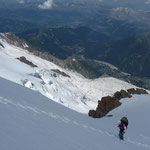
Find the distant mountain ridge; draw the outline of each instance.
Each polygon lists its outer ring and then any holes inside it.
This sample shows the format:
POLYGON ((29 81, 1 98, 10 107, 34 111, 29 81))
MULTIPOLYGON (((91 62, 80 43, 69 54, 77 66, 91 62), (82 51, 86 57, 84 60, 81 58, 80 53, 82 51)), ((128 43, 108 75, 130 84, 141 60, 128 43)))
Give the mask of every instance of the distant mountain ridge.
POLYGON ((140 33, 130 37, 124 40, 120 40, 115 42, 111 44, 109 48, 109 52, 106 52, 105 59, 102 60, 104 60, 115 65, 116 65, 124 71, 127 72, 131 73, 133 75, 137 75, 143 77, 150 77, 150 71, 149 73, 150 67, 149 63, 150 64, 149 60, 150 54, 150 32, 143 32, 145 33, 140 33))
POLYGON ((101 33, 108 35, 112 38, 120 39, 125 38, 135 33, 140 32, 146 31, 150 29, 150 16, 149 12, 145 10, 127 6, 109 6, 99 2, 100 1, 88 1, 84 2, 79 0, 80 1, 56 1, 57 4, 53 9, 49 10, 41 10, 37 8, 38 4, 43 2, 35 2, 31 3, 26 2, 25 4, 21 5, 20 4, 13 7, 5 7, 5 4, 0 10, 0 32, 9 32, 18 33, 35 28, 50 28, 67 27, 76 28, 80 26, 85 26, 95 30, 101 33))
POLYGON ((18 34, 18 36, 28 41, 31 45, 41 49, 41 51, 46 51, 58 58, 65 59, 69 57, 85 57, 85 58, 108 62, 108 63, 113 64, 121 69, 122 71, 127 72, 135 76, 150 77, 149 70, 149 66, 147 62, 149 62, 148 57, 149 59, 149 47, 150 47, 149 43, 150 32, 144 33, 140 33, 123 40, 115 40, 111 39, 107 36, 98 32, 94 31, 89 28, 85 27, 80 27, 75 29, 65 27, 67 28, 54 28, 43 30, 35 29, 37 30, 30 30, 24 33, 18 34), (139 68, 139 61, 141 66, 139 68), (147 64, 145 67, 145 63, 147 64))
POLYGON ((150 89, 149 68, 149 64, 147 59, 149 55, 149 33, 145 33, 137 34, 126 39, 120 40, 113 40, 103 34, 93 31, 86 27, 82 27, 75 29, 69 28, 55 28, 44 30, 31 30, 22 34, 19 34, 20 37, 25 39, 33 46, 40 48, 42 54, 45 50, 47 54, 49 53, 55 55, 56 57, 65 59, 69 62, 64 64, 71 64, 73 65, 66 66, 74 70, 74 69, 86 77, 91 78, 96 78, 102 75, 104 75, 116 77, 132 83, 139 86, 144 87, 150 89), (120 69, 118 70, 114 70, 109 67, 95 61, 96 60, 107 62, 116 66, 120 69), (73 59, 66 59, 70 57, 76 58, 77 62, 69 61, 73 59), (78 68, 79 62, 83 69, 78 69, 78 68), (120 71, 129 73, 130 75, 125 74, 120 71), (141 56, 140 60, 137 56, 141 56), (142 48, 144 52, 142 54, 142 48), (140 61, 140 67, 138 66, 140 61))
POLYGON ((59 58, 64 59, 68 58, 70 56, 83 56, 81 55, 93 58, 96 54, 102 53, 105 46, 105 43, 110 41, 110 38, 101 33, 94 31, 89 28, 85 27, 71 28, 65 27, 63 27, 59 28, 40 29, 36 29, 30 30, 16 35, 24 39, 27 41, 33 46, 42 50, 48 51, 49 52, 53 55, 59 58))

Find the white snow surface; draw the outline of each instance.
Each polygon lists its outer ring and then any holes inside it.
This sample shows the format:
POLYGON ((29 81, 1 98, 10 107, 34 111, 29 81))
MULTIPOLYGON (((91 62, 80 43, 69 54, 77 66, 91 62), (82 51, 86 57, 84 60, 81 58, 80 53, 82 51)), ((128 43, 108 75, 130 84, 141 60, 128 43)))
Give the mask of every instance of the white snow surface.
MULTIPOLYGON (((92 80, 85 78, 79 74, 60 67, 50 62, 35 56, 26 50, 7 43, 4 39, 0 39, 0 43, 5 47, 0 46, 0 77, 4 78, 17 83, 40 93, 52 100, 62 104, 65 106, 82 113, 87 113, 91 109, 95 109, 97 105, 97 101, 101 99, 102 96, 112 95, 114 93, 122 89, 126 89, 134 87, 133 85, 117 79, 109 77, 105 78, 100 78, 92 80), (34 64, 39 67, 34 68, 22 62, 15 58, 19 58, 20 57, 23 56, 34 64), (59 74, 52 71, 51 69, 57 69, 65 73, 71 77, 65 77, 59 74)), ((28 47, 28 45, 25 46, 28 47)))
POLYGON ((106 117, 99 119, 95 119, 91 118, 84 114, 79 113, 63 106, 53 101, 51 101, 46 97, 42 95, 37 91, 33 91, 22 86, 2 78, 0 78, 0 122, 0 149, 3 150, 71 150, 120 150, 150 150, 150 138, 149 131, 150 121, 149 117, 150 109, 150 95, 143 95, 139 96, 135 95, 131 98, 122 99, 122 105, 116 109, 109 113, 114 117, 106 117), (122 116, 127 116, 129 120, 129 125, 127 130, 125 134, 125 141, 120 141, 117 136, 118 135, 117 122, 122 116))

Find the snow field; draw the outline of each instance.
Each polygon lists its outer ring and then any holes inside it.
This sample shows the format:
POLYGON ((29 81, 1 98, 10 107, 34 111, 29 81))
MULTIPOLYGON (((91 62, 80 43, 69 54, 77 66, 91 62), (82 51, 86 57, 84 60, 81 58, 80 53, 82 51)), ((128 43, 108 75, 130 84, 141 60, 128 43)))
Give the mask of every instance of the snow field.
POLYGON ((1 140, 0 149, 5 150, 27 150, 42 150, 50 150, 48 149, 56 150, 60 149, 65 150, 95 150, 99 149, 106 150, 112 149, 111 150, 119 149, 126 150, 126 149, 133 150, 150 150, 150 138, 148 130, 150 123, 149 117, 150 95, 142 95, 140 96, 136 95, 129 99, 123 99, 122 102, 123 104, 118 108, 108 113, 113 115, 113 117, 106 117, 99 119, 95 119, 88 117, 89 116, 74 111, 50 100, 39 93, 26 88, 22 86, 4 79, 0 78, 0 116, 1 120, 0 129, 0 138, 1 140), (129 126, 125 134, 125 141, 120 141, 117 136, 118 132, 117 125, 117 121, 123 116, 127 116, 129 120, 129 126))
POLYGON ((26 50, 9 44, 3 39, 0 39, 0 42, 5 46, 0 48, 0 77, 4 78, 17 83, 33 90, 39 92, 50 99, 59 103, 76 111, 87 114, 90 109, 95 109, 97 105, 97 101, 103 96, 111 95, 117 91, 122 89, 126 89, 134 87, 134 86, 130 84, 120 80, 113 78, 100 78, 92 80, 87 79, 80 75, 72 71, 67 70, 60 67, 50 62, 33 55, 26 50), (37 68, 33 68, 23 63, 16 59, 23 56, 34 64, 38 66, 37 68), (52 71, 52 69, 57 69, 65 73, 71 77, 65 77, 59 74, 52 71))

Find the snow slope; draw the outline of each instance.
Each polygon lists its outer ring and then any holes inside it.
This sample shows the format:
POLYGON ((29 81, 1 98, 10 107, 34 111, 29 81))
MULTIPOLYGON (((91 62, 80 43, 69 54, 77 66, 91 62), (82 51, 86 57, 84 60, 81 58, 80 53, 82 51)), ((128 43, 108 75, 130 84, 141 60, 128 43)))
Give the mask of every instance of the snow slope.
POLYGON ((125 150, 150 150, 150 136, 148 131, 150 124, 149 116, 150 110, 149 108, 150 104, 150 96, 148 95, 134 96, 130 99, 122 99, 123 104, 118 108, 109 113, 114 116, 109 118, 105 117, 101 119, 95 119, 91 118, 86 115, 79 113, 54 102, 43 96, 39 93, 26 88, 22 86, 4 79, 0 78, 0 121, 1 119, 0 128, 0 150, 60 150, 95 150, 99 149, 104 150, 114 150, 118 149, 125 150), (125 135, 125 141, 120 141, 117 137, 118 130, 117 127, 117 121, 123 116, 127 116, 129 120, 129 126, 127 131, 125 135))
MULTIPOLYGON (((30 53, 25 49, 9 44, 3 37, 5 37, 5 34, 1 34, 0 38, 0 42, 3 46, 0 45, 0 77, 10 80, 19 84, 27 87, 31 89, 39 92, 52 100, 62 104, 65 106, 82 113, 87 113, 91 109, 95 109, 97 105, 97 101, 103 96, 110 95, 119 90, 134 87, 134 86, 120 80, 113 78, 100 78, 93 80, 89 80, 78 74, 72 71, 67 70, 60 67, 50 62, 40 58, 30 53), (33 68, 23 63, 16 59, 20 57, 23 56, 37 66, 37 68, 33 68), (70 76, 70 78, 61 75, 52 71, 52 69, 59 70, 65 73, 70 76)), ((28 47, 25 43, 25 47, 28 47)))

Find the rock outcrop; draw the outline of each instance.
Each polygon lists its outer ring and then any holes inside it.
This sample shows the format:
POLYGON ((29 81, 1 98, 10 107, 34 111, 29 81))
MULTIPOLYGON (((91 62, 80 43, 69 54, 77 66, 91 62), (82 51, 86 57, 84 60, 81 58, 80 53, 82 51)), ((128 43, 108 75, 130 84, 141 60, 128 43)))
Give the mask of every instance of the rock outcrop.
POLYGON ((143 89, 138 89, 137 87, 136 92, 136 94, 148 94, 148 92, 147 91, 143 89))
POLYGON ((118 92, 114 93, 113 97, 117 100, 119 100, 123 98, 131 98, 133 96, 131 94, 124 90, 119 91, 121 92, 117 91, 118 92))
POLYGON ((136 89, 132 88, 127 90, 128 92, 128 93, 132 94, 136 94, 136 89))
POLYGON ((107 113, 116 108, 120 106, 121 104, 120 100, 124 98, 131 98, 132 96, 132 94, 148 94, 148 92, 146 90, 137 88, 136 89, 132 88, 130 90, 129 88, 126 92, 125 90, 117 91, 116 94, 115 92, 113 96, 110 96, 102 97, 100 101, 98 101, 98 105, 96 109, 97 110, 90 110, 88 114, 91 117, 95 118, 99 118, 104 117, 107 113))
POLYGON ((4 48, 3 44, 1 43, 0 42, 0 47, 4 48))
POLYGON ((31 66, 32 67, 38 67, 30 61, 28 60, 23 56, 22 57, 18 58, 17 59, 26 64, 31 66))
POLYGON ((115 108, 116 108, 122 104, 118 101, 120 100, 115 99, 115 97, 107 96, 106 97, 102 97, 101 101, 98 101, 98 105, 96 109, 96 117, 102 117, 106 115, 107 113, 115 108))
POLYGON ((57 69, 51 69, 52 71, 57 73, 65 77, 71 78, 70 77, 70 76, 66 74, 66 73, 61 71, 57 69))
POLYGON ((132 88, 127 90, 129 94, 140 94, 138 95, 143 94, 148 94, 148 92, 146 90, 137 88, 136 89, 132 88))
POLYGON ((29 47, 24 40, 23 40, 19 38, 14 34, 10 32, 6 33, 0 33, 0 38, 6 40, 6 42, 10 44, 11 45, 13 45, 24 49, 28 49, 29 47))

